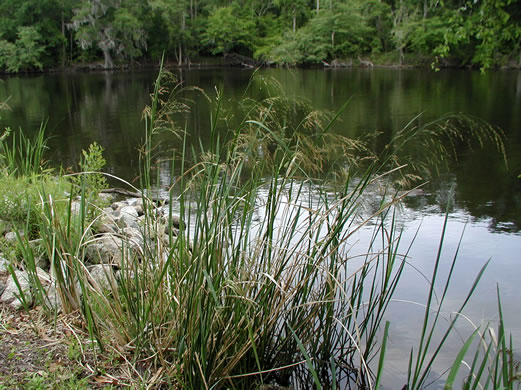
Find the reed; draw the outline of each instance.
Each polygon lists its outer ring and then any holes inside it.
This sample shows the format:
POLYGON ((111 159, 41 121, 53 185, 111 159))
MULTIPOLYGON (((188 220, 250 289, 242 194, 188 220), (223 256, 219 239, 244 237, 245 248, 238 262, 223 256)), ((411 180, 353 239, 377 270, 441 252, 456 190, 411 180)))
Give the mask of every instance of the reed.
POLYGON ((47 163, 43 157, 44 153, 47 148, 47 139, 45 134, 46 126, 46 122, 42 122, 39 128, 33 138, 26 136, 21 128, 15 135, 8 127, 0 138, 0 164, 11 174, 27 177, 44 173, 47 168, 47 163))

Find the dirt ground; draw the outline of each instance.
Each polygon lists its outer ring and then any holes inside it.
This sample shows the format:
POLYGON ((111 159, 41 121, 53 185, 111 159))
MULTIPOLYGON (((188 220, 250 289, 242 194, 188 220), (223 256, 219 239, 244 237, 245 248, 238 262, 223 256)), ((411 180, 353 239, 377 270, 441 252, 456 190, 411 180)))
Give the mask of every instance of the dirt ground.
POLYGON ((89 337, 82 329, 78 317, 73 315, 55 317, 48 319, 40 308, 34 308, 29 313, 24 311, 15 311, 5 305, 0 304, 0 389, 81 389, 104 388, 129 388, 122 381, 113 376, 118 362, 112 357, 96 365, 92 348, 86 348, 90 343, 89 337))

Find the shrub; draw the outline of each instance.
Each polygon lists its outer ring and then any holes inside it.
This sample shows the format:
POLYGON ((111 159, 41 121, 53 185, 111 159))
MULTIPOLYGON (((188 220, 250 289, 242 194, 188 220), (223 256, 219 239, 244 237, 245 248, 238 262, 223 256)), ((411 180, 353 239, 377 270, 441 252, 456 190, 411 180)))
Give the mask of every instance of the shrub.
POLYGON ((103 156, 103 147, 95 142, 89 146, 88 151, 82 150, 82 157, 79 163, 81 173, 73 179, 76 186, 76 192, 79 193, 83 191, 90 196, 92 195, 97 196, 101 190, 108 188, 107 178, 101 173, 106 164, 106 160, 103 156))

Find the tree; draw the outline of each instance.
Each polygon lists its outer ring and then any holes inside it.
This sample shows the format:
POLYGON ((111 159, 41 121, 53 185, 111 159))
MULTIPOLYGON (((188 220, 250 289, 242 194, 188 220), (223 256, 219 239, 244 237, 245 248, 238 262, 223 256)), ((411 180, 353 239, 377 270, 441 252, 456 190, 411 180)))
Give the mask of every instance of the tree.
MULTIPOLYGON (((521 11, 520 9, 521 1, 517 0, 481 0, 478 12, 473 12, 471 17, 473 29, 471 31, 473 37, 478 42, 472 62, 479 64, 483 70, 487 69, 500 62, 502 56, 514 55, 519 56, 518 64, 521 68, 521 11)), ((474 3, 473 8, 477 8, 474 3)))
POLYGON ((517 65, 521 68, 521 9, 519 0, 482 0, 466 2, 460 7, 447 15, 447 24, 443 32, 443 41, 435 47, 434 52, 442 58, 454 55, 466 62, 479 65, 482 71, 490 68, 503 62, 517 58, 517 65))
POLYGON ((157 14, 168 32, 168 47, 173 48, 179 65, 181 65, 186 55, 187 46, 190 46, 190 37, 195 35, 195 31, 191 30, 187 22, 188 17, 192 22, 196 17, 197 13, 195 9, 194 1, 180 0, 174 2, 167 0, 150 0, 151 10, 157 14))
POLYGON ((70 28, 76 31, 76 38, 83 51, 95 44, 102 51, 104 58, 104 69, 114 68, 112 55, 121 56, 132 59, 141 55, 141 50, 146 48, 146 33, 143 28, 141 20, 136 14, 136 10, 141 9, 135 1, 125 1, 123 6, 121 0, 87 0, 82 3, 81 7, 74 10, 74 16, 70 28))
POLYGON ((212 54, 227 53, 234 51, 250 54, 254 51, 255 45, 255 25, 251 19, 247 15, 241 14, 240 10, 233 5, 214 9, 207 21, 207 28, 203 35, 203 43, 211 48, 212 54))
POLYGON ((38 61, 44 66, 56 63, 61 53, 65 52, 63 48, 67 41, 60 28, 60 24, 62 13, 62 3, 70 0, 0 0, 0 37, 8 42, 13 43, 18 40, 21 27, 32 27, 38 35, 38 44, 46 49, 40 51, 38 61))
POLYGON ((371 51, 373 42, 377 34, 376 28, 366 8, 367 2, 358 0, 344 3, 338 3, 330 8, 324 8, 295 33, 287 33, 285 37, 273 43, 271 50, 263 52, 267 58, 276 62, 292 65, 302 63, 319 63, 330 59, 351 57, 371 51))
POLYGON ((17 39, 14 43, 9 42, 5 40, 0 40, 0 66, 9 72, 16 73, 20 71, 24 71, 34 69, 42 70, 43 66, 41 59, 42 54, 45 50, 45 45, 41 44, 42 39, 35 27, 22 26, 18 28, 17 39))
POLYGON ((289 17, 292 22, 292 31, 296 33, 297 27, 297 20, 305 18, 310 10, 306 0, 275 0, 275 4, 280 8, 283 17, 289 17))

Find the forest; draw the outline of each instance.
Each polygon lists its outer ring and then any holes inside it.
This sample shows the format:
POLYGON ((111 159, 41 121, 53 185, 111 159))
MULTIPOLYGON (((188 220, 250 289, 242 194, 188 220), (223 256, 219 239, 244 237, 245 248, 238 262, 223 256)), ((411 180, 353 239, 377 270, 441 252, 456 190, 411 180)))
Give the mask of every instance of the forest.
POLYGON ((477 67, 483 70, 498 67, 521 67, 521 1, 515 0, 0 0, 0 71, 11 73, 50 70, 86 63, 100 63, 107 69, 122 65, 138 65, 157 60, 164 52, 170 62, 185 65, 233 53, 253 58, 261 64, 289 66, 303 66, 341 64, 421 65, 436 68, 451 66, 477 67))

